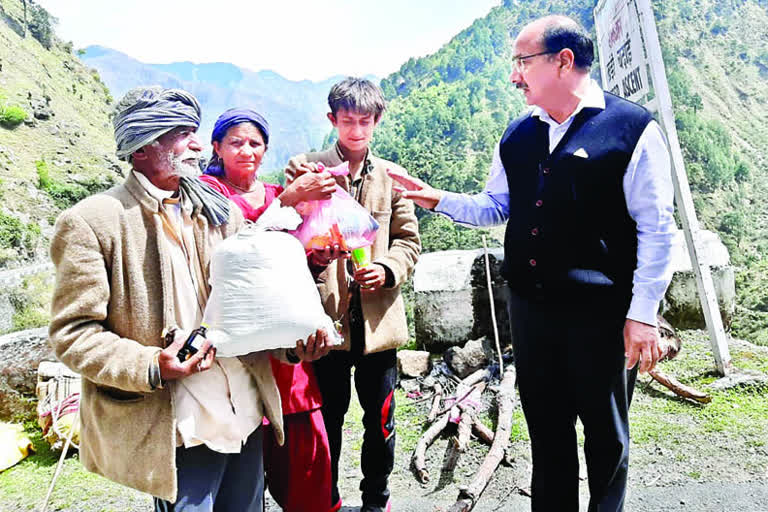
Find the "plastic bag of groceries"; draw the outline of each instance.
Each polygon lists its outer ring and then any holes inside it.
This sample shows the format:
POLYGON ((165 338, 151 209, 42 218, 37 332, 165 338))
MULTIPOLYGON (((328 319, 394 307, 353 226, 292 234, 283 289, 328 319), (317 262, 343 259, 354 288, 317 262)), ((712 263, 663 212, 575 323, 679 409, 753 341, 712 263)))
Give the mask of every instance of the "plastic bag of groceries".
POLYGON ((292 208, 282 208, 275 202, 262 214, 257 223, 248 225, 235 235, 224 240, 215 248, 210 265, 210 278, 211 292, 204 314, 204 322, 209 326, 207 336, 217 350, 217 356, 231 357, 269 349, 295 347, 296 340, 305 340, 319 328, 325 329, 332 344, 340 344, 342 340, 330 318, 325 314, 317 289, 307 265, 305 250, 296 238, 283 230, 295 228, 302 221, 292 208))
MULTIPOLYGON (((374 242, 378 228, 378 224, 368 211, 363 207, 341 187, 337 185, 332 197, 327 200, 306 201, 298 204, 295 209, 302 217, 303 221, 300 227, 292 232, 302 243, 306 249, 323 249, 327 246, 338 244, 341 249, 348 251, 370 245, 374 242)), ((335 167, 324 169, 335 176, 349 174, 348 162, 335 167)))

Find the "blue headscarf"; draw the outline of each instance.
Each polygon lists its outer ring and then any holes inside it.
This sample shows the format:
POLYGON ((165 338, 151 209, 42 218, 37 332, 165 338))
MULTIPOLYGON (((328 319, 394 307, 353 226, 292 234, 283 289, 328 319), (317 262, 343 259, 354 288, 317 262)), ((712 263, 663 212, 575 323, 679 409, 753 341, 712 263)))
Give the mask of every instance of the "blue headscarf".
MULTIPOLYGON (((253 123, 259 130, 263 137, 265 145, 269 143, 269 127, 268 123, 264 117, 253 109, 245 108, 233 108, 227 110, 219 116, 215 123, 211 138, 211 142, 221 142, 229 129, 236 125, 247 122, 253 123)), ((218 176, 224 175, 224 170, 221 165, 221 160, 214 156, 209 163, 203 174, 218 176)))

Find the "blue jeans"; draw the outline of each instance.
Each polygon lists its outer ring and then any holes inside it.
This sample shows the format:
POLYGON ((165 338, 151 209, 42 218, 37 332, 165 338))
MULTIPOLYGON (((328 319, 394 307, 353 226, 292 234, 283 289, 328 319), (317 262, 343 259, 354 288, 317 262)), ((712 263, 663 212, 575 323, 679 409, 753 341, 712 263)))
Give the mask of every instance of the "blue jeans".
POLYGON ((189 448, 179 447, 176 451, 178 490, 177 502, 173 504, 158 498, 154 498, 155 512, 263 512, 264 473, 262 454, 262 429, 258 428, 249 437, 239 453, 228 454, 216 452, 204 445, 189 448))

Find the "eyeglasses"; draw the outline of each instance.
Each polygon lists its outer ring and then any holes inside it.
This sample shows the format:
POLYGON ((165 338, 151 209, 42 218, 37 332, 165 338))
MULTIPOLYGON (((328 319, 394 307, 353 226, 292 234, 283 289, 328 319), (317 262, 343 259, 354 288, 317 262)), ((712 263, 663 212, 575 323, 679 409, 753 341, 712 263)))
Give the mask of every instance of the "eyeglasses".
POLYGON ((535 57, 543 55, 558 53, 560 51, 545 51, 537 53, 523 56, 512 57, 512 68, 520 71, 524 71, 524 65, 526 60, 535 57))

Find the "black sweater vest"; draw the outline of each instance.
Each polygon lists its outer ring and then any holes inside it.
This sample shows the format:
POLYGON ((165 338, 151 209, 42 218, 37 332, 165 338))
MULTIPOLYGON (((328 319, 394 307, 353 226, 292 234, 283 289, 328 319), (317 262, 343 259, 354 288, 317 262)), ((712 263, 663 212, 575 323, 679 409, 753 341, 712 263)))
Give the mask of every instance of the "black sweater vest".
POLYGON ((637 241, 636 224, 628 213, 623 188, 624 174, 639 139, 652 117, 642 107, 605 92, 606 109, 586 108, 576 115, 570 127, 550 156, 548 149, 548 124, 529 114, 513 121, 504 133, 500 145, 500 156, 506 172, 510 196, 509 217, 505 238, 505 257, 502 272, 513 290, 523 296, 542 299, 566 298, 569 291, 589 289, 612 289, 624 297, 631 296, 632 280, 636 262, 637 241))

